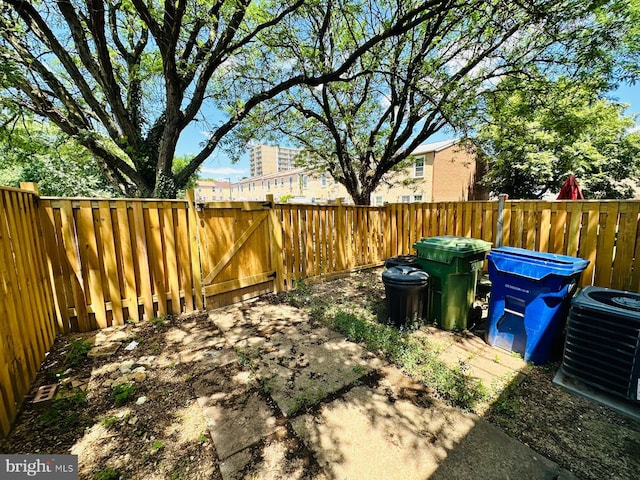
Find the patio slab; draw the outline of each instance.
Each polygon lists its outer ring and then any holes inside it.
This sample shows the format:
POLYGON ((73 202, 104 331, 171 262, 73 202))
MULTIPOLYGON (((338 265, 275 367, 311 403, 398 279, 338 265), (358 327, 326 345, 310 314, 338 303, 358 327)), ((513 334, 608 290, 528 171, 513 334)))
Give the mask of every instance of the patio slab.
POLYGON ((324 406, 316 415, 303 415, 293 420, 293 427, 296 432, 315 453, 319 461, 331 478, 383 478, 389 480, 419 480, 427 478, 436 471, 438 466, 447 456, 447 452, 463 439, 474 426, 476 419, 463 414, 460 410, 440 404, 435 407, 425 409, 406 400, 391 401, 384 391, 358 386, 342 397, 324 406))
MULTIPOLYGON (((194 382, 200 403, 208 417, 209 429, 221 462, 220 471, 224 480, 243 478, 344 479, 506 478, 571 478, 570 474, 476 416, 447 405, 433 396, 433 390, 413 380, 360 346, 347 340, 339 333, 314 323, 302 312, 292 307, 259 301, 212 311, 209 318, 224 335, 225 342, 212 345, 220 357, 237 359, 224 364, 211 360, 212 370, 202 372, 201 367, 207 365, 207 356, 199 364, 200 373, 194 382)), ((435 344, 441 359, 458 364, 462 360, 474 375, 486 382, 517 381, 519 368, 526 369, 524 361, 496 351, 471 334, 427 330, 419 333, 435 344)), ((191 337, 193 349, 199 345, 197 338, 191 337)))

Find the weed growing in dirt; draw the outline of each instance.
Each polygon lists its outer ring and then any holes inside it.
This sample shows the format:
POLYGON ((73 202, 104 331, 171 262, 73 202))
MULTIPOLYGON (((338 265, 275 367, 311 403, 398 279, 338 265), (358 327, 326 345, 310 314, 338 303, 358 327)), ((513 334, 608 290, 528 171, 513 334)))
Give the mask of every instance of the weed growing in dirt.
POLYGON ((111 468, 106 468, 97 472, 95 475, 95 480, 116 480, 120 479, 120 475, 118 471, 111 468))
POLYGON ((74 366, 76 365, 86 358, 87 354, 92 348, 92 344, 83 339, 79 338, 71 341, 69 345, 69 349, 66 354, 65 359, 65 364, 70 366, 74 366))
POLYGON ((153 326, 157 328, 161 328, 165 326, 166 324, 167 317, 165 316, 162 316, 158 317, 154 317, 154 318, 150 320, 150 322, 153 326))
POLYGON ((87 403, 85 392, 78 390, 69 396, 53 400, 49 408, 37 417, 37 421, 43 425, 49 427, 56 426, 61 429, 66 429, 75 425, 80 421, 80 413, 77 411, 78 407, 87 403))
POLYGON ((155 439, 157 440, 153 440, 151 447, 152 452, 155 452, 160 450, 165 447, 162 441, 155 439))
POLYGON ((488 397, 489 392, 482 382, 474 379, 469 375, 466 366, 462 364, 451 368, 437 358, 436 351, 426 339, 412 337, 409 330, 401 331, 389 326, 374 322, 360 315, 342 310, 338 310, 330 321, 333 327, 342 332, 352 341, 365 344, 369 350, 381 353, 394 363, 402 367, 408 373, 424 383, 433 387, 442 395, 454 403, 464 408, 471 409, 488 397))
POLYGON ((288 298, 289 302, 294 306, 299 307, 305 307, 310 305, 313 299, 313 293, 311 288, 303 281, 305 280, 297 279, 293 281, 293 289, 288 292, 288 298))
POLYGON ((245 348, 245 349, 235 347, 235 352, 239 359, 239 363, 242 367, 247 369, 253 372, 256 368, 255 364, 255 360, 258 358, 259 354, 258 352, 252 349, 245 348))
POLYGON ((114 400, 117 407, 123 405, 132 399, 136 391, 136 387, 134 383, 130 382, 125 382, 118 385, 111 390, 111 396, 114 400))
POLYGON ((102 418, 100 422, 103 427, 108 428, 115 424, 120 420, 118 417, 114 416, 109 416, 102 418))
POLYGON ((274 379, 275 375, 272 376, 259 378, 259 380, 263 392, 268 395, 272 392, 274 379))

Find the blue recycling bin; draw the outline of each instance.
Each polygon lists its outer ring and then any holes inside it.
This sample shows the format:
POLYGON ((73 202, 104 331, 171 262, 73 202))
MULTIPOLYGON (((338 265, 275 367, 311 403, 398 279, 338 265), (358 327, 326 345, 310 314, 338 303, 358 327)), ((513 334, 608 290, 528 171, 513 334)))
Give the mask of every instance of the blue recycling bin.
POLYGON ((588 265, 590 261, 579 258, 510 247, 500 247, 491 251, 487 256, 491 288, 488 317, 485 338, 488 344, 513 352, 520 353, 526 361, 541 364, 548 362, 556 353, 560 355, 562 346, 562 334, 570 305, 570 300, 576 290, 581 274, 588 265))

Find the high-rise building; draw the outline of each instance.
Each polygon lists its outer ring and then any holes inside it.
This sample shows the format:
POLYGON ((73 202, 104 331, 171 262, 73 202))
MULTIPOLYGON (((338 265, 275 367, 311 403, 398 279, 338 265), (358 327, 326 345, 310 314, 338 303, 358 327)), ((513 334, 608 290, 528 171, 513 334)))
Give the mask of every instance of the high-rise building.
POLYGON ((250 162, 250 171, 251 177, 261 176, 279 172, 291 170, 295 168, 295 159, 300 153, 302 149, 266 145, 262 144, 256 144, 251 147, 249 152, 250 162))

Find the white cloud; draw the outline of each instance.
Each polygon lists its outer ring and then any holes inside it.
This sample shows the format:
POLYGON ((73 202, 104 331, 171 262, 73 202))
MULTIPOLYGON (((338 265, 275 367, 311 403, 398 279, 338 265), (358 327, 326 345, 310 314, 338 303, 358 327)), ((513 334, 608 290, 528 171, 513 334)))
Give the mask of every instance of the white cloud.
POLYGON ((230 167, 202 167, 200 171, 201 174, 222 175, 236 175, 240 176, 249 172, 245 169, 242 169, 230 167))

